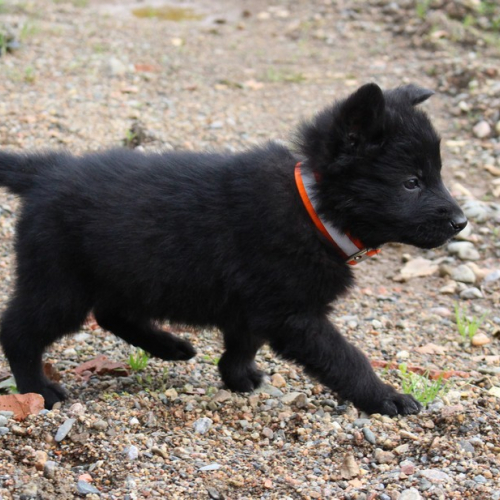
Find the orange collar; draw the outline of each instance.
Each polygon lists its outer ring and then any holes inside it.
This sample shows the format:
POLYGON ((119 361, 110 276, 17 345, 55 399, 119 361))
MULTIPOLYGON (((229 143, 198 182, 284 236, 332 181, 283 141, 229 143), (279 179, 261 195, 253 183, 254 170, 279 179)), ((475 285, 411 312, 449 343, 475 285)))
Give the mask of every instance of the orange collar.
POLYGON ((321 233, 337 250, 341 256, 345 259, 347 264, 351 265, 355 265, 365 259, 379 253, 381 249, 375 249, 367 248, 356 238, 347 233, 342 233, 327 221, 321 218, 318 214, 313 202, 314 198, 313 188, 317 181, 314 175, 308 171, 301 169, 300 161, 295 168, 295 178, 298 190, 305 207, 316 227, 321 233))

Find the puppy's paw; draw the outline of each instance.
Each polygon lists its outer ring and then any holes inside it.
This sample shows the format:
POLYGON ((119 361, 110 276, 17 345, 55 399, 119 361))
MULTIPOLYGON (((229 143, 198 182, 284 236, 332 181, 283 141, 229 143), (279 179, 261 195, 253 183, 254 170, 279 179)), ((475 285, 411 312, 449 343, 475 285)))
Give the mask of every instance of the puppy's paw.
POLYGON ((161 339, 161 342, 154 346, 154 349, 150 349, 150 354, 161 359, 169 361, 188 360, 196 355, 196 351, 190 342, 176 337, 165 337, 161 339))
POLYGON ((417 414, 422 410, 422 406, 413 396, 405 394, 401 394, 394 391, 394 392, 381 401, 379 407, 376 411, 372 411, 371 413, 381 413, 389 416, 417 414))
POLYGON ((42 395, 45 401, 45 409, 51 409, 57 403, 63 401, 67 398, 67 393, 65 389, 60 385, 54 382, 50 382, 45 384, 43 388, 38 392, 42 395))
POLYGON ((260 386, 262 382, 263 374, 260 370, 258 370, 254 362, 247 364, 240 364, 229 361, 229 358, 223 356, 219 362, 218 366, 223 381, 230 390, 238 392, 251 392, 260 386))
POLYGON ((196 355, 196 351, 190 342, 185 340, 179 339, 172 350, 172 355, 171 360, 188 360, 192 358, 196 355))

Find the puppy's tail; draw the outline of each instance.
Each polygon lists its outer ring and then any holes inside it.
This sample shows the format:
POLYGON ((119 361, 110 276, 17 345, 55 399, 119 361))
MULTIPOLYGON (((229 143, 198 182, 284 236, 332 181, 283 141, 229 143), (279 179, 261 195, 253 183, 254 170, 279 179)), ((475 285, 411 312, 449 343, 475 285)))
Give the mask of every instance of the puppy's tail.
POLYGON ((33 187, 41 176, 42 170, 45 172, 56 159, 56 155, 50 154, 23 154, 0 151, 0 186, 3 186, 13 193, 21 196, 33 187))

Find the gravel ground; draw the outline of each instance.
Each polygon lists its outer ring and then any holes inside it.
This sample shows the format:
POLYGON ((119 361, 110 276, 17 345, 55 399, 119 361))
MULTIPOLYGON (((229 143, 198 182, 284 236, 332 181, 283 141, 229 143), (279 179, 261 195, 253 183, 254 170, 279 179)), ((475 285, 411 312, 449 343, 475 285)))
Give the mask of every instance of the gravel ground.
MULTIPOLYGON (((215 366, 222 351, 218 332, 172 327, 196 346, 199 355, 188 363, 168 364, 152 359, 143 371, 114 374, 74 370, 102 353, 113 361, 127 363, 130 347, 89 321, 79 335, 55 345, 47 355, 72 395, 61 407, 16 422, 8 412, 0 412, 0 499, 145 498, 412 500, 422 499, 500 499, 500 140, 500 107, 498 9, 467 1, 332 2, 328 0, 230 1, 181 3, 190 18, 175 21, 152 16, 136 17, 132 10, 162 3, 97 0, 0 1, 0 33, 4 33, 0 63, 0 145, 17 149, 64 147, 76 152, 131 143, 146 148, 238 150, 268 139, 287 139, 298 121, 369 80, 386 87, 415 82, 439 92, 425 106, 443 137, 444 177, 472 220, 468 228, 450 246, 429 252, 391 244, 377 257, 357 267, 358 287, 336 306, 333 320, 348 338, 368 353, 381 377, 400 387, 405 382, 398 364, 444 374, 447 385, 419 416, 392 419, 378 415, 368 417, 345 405, 294 366, 275 358, 267 348, 259 353, 258 362, 269 375, 263 388, 252 395, 233 394, 223 389, 215 366), (459 335, 454 307, 470 318, 484 319, 472 341, 459 335)), ((0 193, 0 303, 7 301, 14 266, 12 246, 17 200, 4 192, 0 193)), ((8 376, 6 360, 0 355, 0 381, 8 376)))

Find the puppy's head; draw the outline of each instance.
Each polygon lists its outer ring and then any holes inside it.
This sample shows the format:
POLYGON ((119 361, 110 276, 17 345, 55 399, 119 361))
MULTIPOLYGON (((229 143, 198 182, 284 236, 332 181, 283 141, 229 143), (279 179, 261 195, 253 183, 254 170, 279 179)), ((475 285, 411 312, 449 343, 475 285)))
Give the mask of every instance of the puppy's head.
POLYGON ((297 143, 306 160, 305 164, 317 174, 318 181, 316 194, 320 213, 340 229, 349 232, 371 248, 389 242, 407 243, 422 248, 432 248, 443 244, 465 227, 467 219, 442 182, 441 175, 440 140, 426 114, 415 107, 430 97, 434 92, 414 85, 409 85, 384 92, 375 84, 368 84, 361 87, 346 99, 321 112, 311 123, 303 124, 299 132, 297 143))

